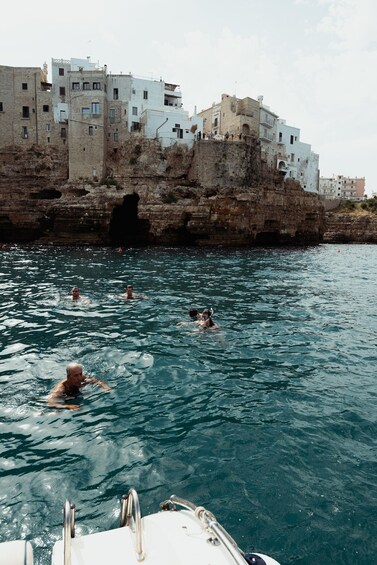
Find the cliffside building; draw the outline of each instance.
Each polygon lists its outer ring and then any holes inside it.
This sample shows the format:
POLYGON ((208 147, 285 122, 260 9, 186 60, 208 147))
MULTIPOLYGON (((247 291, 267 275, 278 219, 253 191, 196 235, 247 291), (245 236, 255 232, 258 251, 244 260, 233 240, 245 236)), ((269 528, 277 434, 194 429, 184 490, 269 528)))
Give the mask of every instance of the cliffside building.
POLYGON ((32 67, 23 67, 19 68, 0 66, 0 148, 11 145, 18 145, 25 146, 34 144, 45 145, 54 142, 54 124, 52 108, 51 91, 51 85, 47 80, 47 69, 46 64, 43 69, 32 67))
POLYGON ((276 114, 267 106, 263 104, 263 96, 259 96, 257 101, 251 98, 238 99, 234 96, 223 94, 220 102, 198 114, 204 119, 203 130, 205 138, 240 140, 259 140, 261 151, 261 159, 272 168, 276 168, 285 174, 285 178, 291 178, 299 181, 304 190, 318 193, 319 173, 319 156, 311 151, 311 145, 300 142, 300 130, 287 125, 284 120, 280 120, 276 114))
POLYGON ((201 111, 197 114, 203 119, 203 132, 206 137, 222 138, 227 134, 234 139, 242 139, 249 136, 259 138, 259 102, 253 99, 248 97, 241 99, 226 94, 222 94, 220 103, 215 103, 209 108, 201 111))
POLYGON ((334 175, 331 177, 320 177, 319 182, 319 193, 326 198, 332 199, 336 198, 354 200, 365 200, 365 177, 361 178, 353 177, 346 177, 342 175, 334 175))
POLYGON ((179 86, 159 80, 143 79, 130 75, 116 75, 108 74, 106 65, 102 68, 91 62, 89 58, 72 60, 52 59, 52 84, 47 83, 47 65, 43 70, 36 68, 17 68, 0 66, 0 148, 11 145, 44 145, 48 144, 68 146, 70 180, 81 178, 100 178, 106 174, 106 155, 109 150, 114 150, 130 136, 140 136, 153 139, 157 137, 164 148, 175 143, 193 145, 196 131, 202 131, 203 120, 195 114, 191 119, 182 106, 182 97, 179 86))
POLYGON ((276 124, 277 144, 277 168, 286 173, 286 178, 290 178, 298 180, 304 190, 318 193, 319 189, 319 155, 311 151, 311 146, 300 141, 300 129, 286 124, 285 120, 279 119, 276 124))

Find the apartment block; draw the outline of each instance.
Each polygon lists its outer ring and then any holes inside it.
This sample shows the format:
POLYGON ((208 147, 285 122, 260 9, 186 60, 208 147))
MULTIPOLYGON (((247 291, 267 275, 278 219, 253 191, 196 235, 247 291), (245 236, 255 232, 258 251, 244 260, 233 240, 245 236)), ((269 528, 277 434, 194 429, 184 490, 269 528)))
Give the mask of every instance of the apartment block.
POLYGON ((332 199, 336 198, 354 200, 364 200, 365 196, 365 177, 346 177, 342 175, 334 175, 331 177, 320 177, 319 182, 319 193, 326 198, 332 199))
POLYGON ((278 119, 276 124, 277 132, 277 168, 283 173, 285 173, 286 178, 291 178, 299 181, 303 189, 309 192, 314 192, 318 193, 319 187, 319 155, 313 152, 309 144, 301 142, 300 137, 300 129, 286 124, 285 120, 278 119))
POLYGON ((54 142, 53 114, 51 100, 51 85, 47 80, 47 67, 42 68, 26 67, 19 68, 0 66, 0 148, 12 145, 30 146, 34 144, 45 145, 54 142))

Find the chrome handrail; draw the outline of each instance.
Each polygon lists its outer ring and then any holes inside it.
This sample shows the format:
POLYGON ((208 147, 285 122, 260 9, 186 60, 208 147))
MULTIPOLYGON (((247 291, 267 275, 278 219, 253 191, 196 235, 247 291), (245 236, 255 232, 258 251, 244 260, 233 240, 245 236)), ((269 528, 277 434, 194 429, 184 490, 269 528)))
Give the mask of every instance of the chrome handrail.
MULTIPOLYGON (((217 521, 214 515, 201 506, 197 507, 192 503, 186 500, 180 498, 175 495, 172 495, 169 500, 173 506, 178 505, 191 511, 204 528, 214 534, 216 538, 224 547, 229 553, 237 565, 245 565, 245 560, 242 552, 235 541, 230 535, 217 521)), ((165 509, 167 504, 163 503, 165 509)))
POLYGON ((69 500, 66 500, 63 511, 63 535, 64 557, 64 565, 71 565, 71 541, 75 536, 75 505, 71 504, 69 500))
POLYGON ((142 539, 143 535, 142 528, 141 513, 138 495, 134 488, 130 488, 127 495, 122 495, 120 527, 129 526, 132 532, 134 532, 136 537, 135 548, 137 559, 139 561, 143 561, 145 557, 143 549, 143 543, 142 539), (133 506, 135 511, 135 520, 132 515, 133 506), (132 528, 134 524, 135 529, 132 528))

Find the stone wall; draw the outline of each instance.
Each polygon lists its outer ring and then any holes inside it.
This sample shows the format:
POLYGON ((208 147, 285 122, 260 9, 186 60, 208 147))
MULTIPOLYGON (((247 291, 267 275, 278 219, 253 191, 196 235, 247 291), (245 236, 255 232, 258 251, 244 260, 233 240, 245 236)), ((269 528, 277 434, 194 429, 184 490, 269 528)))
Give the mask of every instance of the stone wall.
POLYGON ((240 143, 200 141, 191 149, 181 146, 162 150, 158 141, 140 139, 129 141, 116 150, 112 149, 107 156, 107 178, 95 182, 83 179, 75 182, 68 182, 68 156, 66 151, 50 147, 42 150, 35 147, 27 150, 11 147, 0 152, 0 241, 10 242, 25 241, 49 242, 61 244, 168 245, 248 245, 315 244, 321 241, 324 228, 324 211, 317 195, 304 192, 296 182, 283 182, 278 173, 261 167, 259 146, 240 143))

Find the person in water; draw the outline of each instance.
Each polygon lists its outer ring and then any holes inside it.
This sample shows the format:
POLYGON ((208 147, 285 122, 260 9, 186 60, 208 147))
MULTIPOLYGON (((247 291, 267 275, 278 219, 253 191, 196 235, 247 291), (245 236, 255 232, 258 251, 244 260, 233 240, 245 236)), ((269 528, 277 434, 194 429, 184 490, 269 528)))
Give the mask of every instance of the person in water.
POLYGON ((213 321, 212 316, 213 313, 212 310, 206 309, 202 311, 202 319, 200 322, 200 327, 204 329, 219 329, 219 325, 213 321))
POLYGON ((69 363, 66 368, 66 379, 64 379, 54 386, 48 398, 48 405, 55 408, 73 410, 78 410, 81 406, 77 404, 64 404, 65 400, 77 397, 83 387, 89 384, 96 384, 106 391, 110 391, 112 389, 103 381, 84 375, 82 366, 77 363, 69 363))
POLYGON ((189 315, 192 321, 196 321, 197 322, 201 320, 202 318, 202 313, 201 313, 195 308, 190 308, 189 313, 189 315))
POLYGON ((80 295, 80 291, 79 287, 75 286, 71 289, 71 300, 74 302, 81 302, 87 304, 91 303, 90 302, 90 301, 87 297, 80 295))
POLYGON ((131 285, 127 285, 125 288, 125 293, 121 295, 118 296, 120 297, 128 300, 133 299, 146 299, 147 297, 143 295, 137 294, 133 292, 133 286, 131 285))

